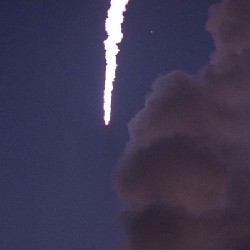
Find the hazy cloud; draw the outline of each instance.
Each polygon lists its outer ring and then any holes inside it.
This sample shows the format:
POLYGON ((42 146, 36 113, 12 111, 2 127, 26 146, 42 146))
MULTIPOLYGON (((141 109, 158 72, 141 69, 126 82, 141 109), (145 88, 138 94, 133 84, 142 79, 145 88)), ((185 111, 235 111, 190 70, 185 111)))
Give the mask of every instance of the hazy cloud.
POLYGON ((145 106, 129 123, 130 140, 121 159, 116 173, 115 184, 117 191, 127 208, 122 217, 127 237, 127 250, 163 250, 168 249, 203 250, 237 250, 250 249, 250 168, 249 164, 250 142, 249 138, 250 132, 250 0, 224 0, 221 4, 213 5, 210 9, 206 28, 213 36, 217 50, 212 54, 210 63, 204 67, 195 75, 190 75, 181 71, 175 71, 157 79, 153 85, 151 93, 146 97, 145 106))

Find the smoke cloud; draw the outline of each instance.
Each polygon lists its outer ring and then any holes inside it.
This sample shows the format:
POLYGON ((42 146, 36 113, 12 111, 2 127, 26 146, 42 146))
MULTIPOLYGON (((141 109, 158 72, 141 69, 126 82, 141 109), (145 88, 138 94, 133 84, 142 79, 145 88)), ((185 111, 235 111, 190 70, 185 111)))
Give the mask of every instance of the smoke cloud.
POLYGON ((152 92, 146 97, 145 106, 129 123, 130 140, 123 155, 120 160, 115 179, 115 185, 119 195, 126 207, 121 219, 125 229, 127 241, 126 250, 178 250, 184 249, 189 250, 243 250, 250 249, 250 110, 250 0, 223 0, 220 4, 214 5, 209 9, 209 18, 206 24, 206 29, 212 34, 216 49, 212 54, 210 63, 204 67, 195 75, 190 75, 181 71, 175 71, 157 79, 152 87, 152 92))

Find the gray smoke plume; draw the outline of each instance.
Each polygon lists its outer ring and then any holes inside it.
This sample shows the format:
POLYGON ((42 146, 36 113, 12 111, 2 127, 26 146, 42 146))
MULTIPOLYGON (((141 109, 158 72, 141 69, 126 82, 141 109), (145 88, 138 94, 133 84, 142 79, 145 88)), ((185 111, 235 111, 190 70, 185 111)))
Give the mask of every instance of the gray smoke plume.
POLYGON ((214 5, 209 9, 210 16, 205 27, 214 37, 216 49, 212 54, 210 63, 204 67, 195 75, 190 75, 181 71, 176 71, 161 77, 154 82, 152 92, 146 97, 145 106, 129 123, 130 140, 119 163, 115 179, 115 185, 118 193, 127 208, 122 217, 122 222, 125 228, 127 243, 126 250, 202 250, 243 250, 250 249, 250 118, 250 0, 223 0, 221 4, 214 5))

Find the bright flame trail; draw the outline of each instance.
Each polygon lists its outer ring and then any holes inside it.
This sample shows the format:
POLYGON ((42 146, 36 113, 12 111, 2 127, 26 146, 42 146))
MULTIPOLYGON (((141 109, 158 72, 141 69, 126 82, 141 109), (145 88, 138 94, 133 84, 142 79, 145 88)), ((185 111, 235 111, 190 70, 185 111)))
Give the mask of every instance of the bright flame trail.
POLYGON ((106 75, 105 79, 104 102, 103 106, 104 110, 104 117, 105 125, 108 125, 110 121, 111 111, 111 98, 113 87, 113 83, 115 78, 116 66, 117 68, 116 60, 116 56, 119 51, 117 44, 120 43, 123 37, 121 26, 124 20, 123 13, 126 9, 126 6, 129 0, 111 0, 111 4, 106 21, 105 26, 108 37, 104 42, 106 52, 105 56, 106 60, 106 75))

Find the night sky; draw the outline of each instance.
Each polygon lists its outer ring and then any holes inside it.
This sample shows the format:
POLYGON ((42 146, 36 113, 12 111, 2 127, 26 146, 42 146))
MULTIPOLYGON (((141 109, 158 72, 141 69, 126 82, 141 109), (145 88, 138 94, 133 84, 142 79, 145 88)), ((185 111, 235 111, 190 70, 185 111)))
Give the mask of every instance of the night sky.
POLYGON ((124 38, 119 48, 117 75, 113 92, 111 126, 104 127, 102 106, 105 71, 105 62, 103 42, 106 38, 104 24, 110 1, 92 0, 56 0, 30 1, 1 0, 0 5, 0 35, 1 39, 0 54, 1 58, 0 91, 0 158, 1 170, 0 181, 1 215, 0 232, 0 249, 13 250, 75 249, 94 250, 113 250, 122 249, 124 239, 122 229, 118 219, 123 206, 112 186, 112 177, 118 161, 129 139, 127 124, 144 105, 144 97, 151 89, 151 83, 159 76, 175 69, 180 69, 193 74, 209 61, 210 53, 215 49, 211 36, 205 29, 209 6, 219 1, 211 0, 153 0, 130 0, 123 25, 124 38))

